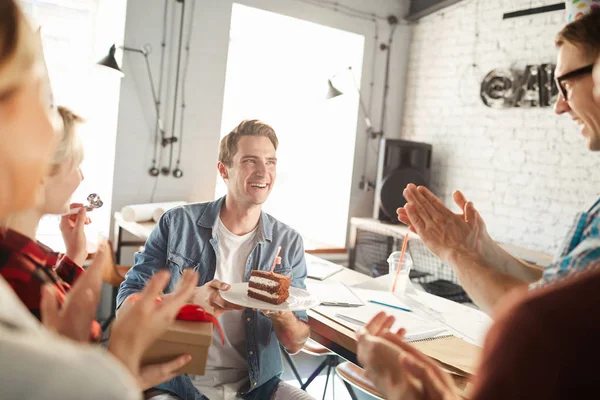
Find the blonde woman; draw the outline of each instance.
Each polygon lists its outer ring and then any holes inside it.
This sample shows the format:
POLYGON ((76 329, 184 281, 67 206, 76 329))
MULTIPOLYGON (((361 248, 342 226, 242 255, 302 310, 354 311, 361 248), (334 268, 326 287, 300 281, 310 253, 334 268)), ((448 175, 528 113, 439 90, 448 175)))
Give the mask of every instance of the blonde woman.
MULTIPOLYGON (((39 183, 37 204, 31 208, 12 214, 0 222, 0 273, 11 286, 28 309, 40 320, 40 312, 42 288, 46 283, 53 286, 60 304, 64 303, 64 298, 77 278, 84 272, 82 265, 87 256, 85 233, 83 229, 87 219, 85 210, 82 206, 73 223, 68 216, 63 216, 60 225, 66 247, 66 254, 62 257, 51 249, 35 240, 38 225, 44 214, 63 214, 68 211, 70 198, 83 179, 80 167, 83 157, 83 147, 77 132, 77 125, 84 120, 65 107, 57 107, 62 121, 62 133, 50 163, 49 174, 39 183)), ((94 320, 89 337, 93 340, 100 338, 100 327, 94 320)))
MULTIPOLYGON (((108 353, 94 346, 76 343, 71 339, 87 335, 94 316, 101 279, 101 262, 107 251, 106 246, 100 246, 98 260, 77 281, 67 296, 65 303, 59 310, 55 292, 52 288, 44 287, 41 316, 49 328, 64 335, 60 336, 44 328, 27 310, 5 281, 0 277, 0 385, 1 399, 136 399, 141 397, 141 390, 171 378, 174 371, 190 359, 183 356, 169 363, 141 368, 140 363, 141 355, 150 344, 165 331, 181 306, 192 296, 198 277, 194 273, 184 276, 175 295, 158 304, 153 300, 168 283, 169 274, 158 274, 148 284, 141 299, 135 305, 135 309, 115 323, 108 353)), ((0 218, 33 206, 40 181, 46 176, 50 156, 54 149, 54 133, 45 97, 34 35, 14 0, 0 0, 0 142, 0 218)))
POLYGON ((49 158, 53 149, 55 137, 47 105, 43 99, 44 81, 42 77, 42 65, 38 59, 35 38, 29 26, 23 22, 23 17, 12 1, 2 0, 0 5, 0 139, 2 144, 0 148, 0 159, 2 164, 0 170, 0 216, 17 209, 21 209, 32 206, 35 200, 34 194, 39 182, 45 174, 49 158))

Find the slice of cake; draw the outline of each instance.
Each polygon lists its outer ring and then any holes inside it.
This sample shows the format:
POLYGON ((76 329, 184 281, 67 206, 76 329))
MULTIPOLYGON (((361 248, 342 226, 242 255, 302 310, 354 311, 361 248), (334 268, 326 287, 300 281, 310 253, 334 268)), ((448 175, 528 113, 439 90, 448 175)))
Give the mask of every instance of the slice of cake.
POLYGON ((248 288, 248 297, 274 304, 282 304, 289 296, 290 278, 291 277, 267 271, 252 270, 248 288))

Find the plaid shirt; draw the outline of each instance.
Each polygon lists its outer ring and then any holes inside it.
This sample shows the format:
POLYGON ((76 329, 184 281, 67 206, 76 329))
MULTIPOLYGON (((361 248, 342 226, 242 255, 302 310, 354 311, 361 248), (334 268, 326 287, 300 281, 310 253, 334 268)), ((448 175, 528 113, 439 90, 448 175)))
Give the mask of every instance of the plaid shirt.
MULTIPOLYGON (((77 278, 83 273, 84 269, 76 264, 66 256, 62 256, 43 244, 33 240, 15 231, 3 228, 0 232, 0 273, 13 289, 21 300, 34 316, 41 320, 40 306, 41 302, 41 287, 48 283, 53 285, 58 295, 58 300, 62 304, 67 293, 77 278)), ((100 335, 100 326, 95 320, 91 328, 91 340, 96 340, 100 335)))
POLYGON ((540 280, 531 284, 529 289, 536 289, 547 285, 565 277, 582 272, 597 266, 600 258, 600 198, 594 204, 587 212, 583 212, 576 215, 575 222, 568 233, 553 263, 546 267, 540 280))

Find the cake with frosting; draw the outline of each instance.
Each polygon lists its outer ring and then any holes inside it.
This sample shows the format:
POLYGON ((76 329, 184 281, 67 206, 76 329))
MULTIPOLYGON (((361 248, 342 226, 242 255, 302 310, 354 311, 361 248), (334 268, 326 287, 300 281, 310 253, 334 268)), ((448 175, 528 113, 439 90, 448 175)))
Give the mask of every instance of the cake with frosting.
POLYGON ((283 303, 289 296, 290 278, 291 277, 267 271, 252 270, 248 287, 248 297, 263 301, 277 305, 283 303))

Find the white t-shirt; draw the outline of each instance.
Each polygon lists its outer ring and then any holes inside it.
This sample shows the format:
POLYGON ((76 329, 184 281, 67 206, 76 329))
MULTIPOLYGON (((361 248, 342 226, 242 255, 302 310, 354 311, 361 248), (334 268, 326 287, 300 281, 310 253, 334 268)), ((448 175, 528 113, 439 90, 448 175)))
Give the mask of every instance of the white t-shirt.
MULTIPOLYGON (((249 380, 245 343, 245 329, 243 321, 242 311, 235 310, 226 312, 218 319, 225 335, 225 345, 221 345, 221 338, 217 330, 213 330, 213 341, 208 353, 206 372, 204 376, 193 376, 193 383, 199 391, 211 400, 226 399, 232 399, 248 384, 249 380)), ((214 279, 230 284, 243 282, 246 264, 249 256, 255 245, 256 228, 249 233, 242 236, 235 235, 227 229, 219 218, 217 222, 218 252, 216 259, 216 267, 214 279)))

